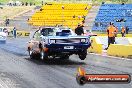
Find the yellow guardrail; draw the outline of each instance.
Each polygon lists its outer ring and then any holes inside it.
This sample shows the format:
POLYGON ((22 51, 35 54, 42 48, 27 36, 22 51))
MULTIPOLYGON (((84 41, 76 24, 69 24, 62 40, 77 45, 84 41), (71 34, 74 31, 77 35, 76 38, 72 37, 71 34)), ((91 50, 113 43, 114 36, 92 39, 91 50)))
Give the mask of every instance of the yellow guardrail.
MULTIPOLYGON (((20 37, 25 37, 30 35, 30 32, 26 31, 17 31, 17 36, 20 37)), ((12 30, 11 32, 10 30, 8 37, 14 36, 13 35, 12 30)))
POLYGON ((17 31, 17 36, 29 36, 30 34, 30 32, 26 31, 17 31))
POLYGON ((132 45, 128 45, 116 44, 111 44, 108 49, 107 52, 108 55, 115 56, 128 58, 132 58, 132 45))
POLYGON ((92 38, 91 39, 91 46, 88 50, 89 53, 95 53, 102 54, 102 51, 103 47, 101 42, 98 37, 94 37, 92 38))

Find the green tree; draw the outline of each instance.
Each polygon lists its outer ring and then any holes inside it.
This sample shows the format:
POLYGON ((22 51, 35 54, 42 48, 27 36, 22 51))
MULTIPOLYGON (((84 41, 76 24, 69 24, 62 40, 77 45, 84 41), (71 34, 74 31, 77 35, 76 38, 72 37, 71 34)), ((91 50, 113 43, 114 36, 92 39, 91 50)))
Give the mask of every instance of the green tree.
POLYGON ((120 0, 121 3, 127 3, 129 1, 127 0, 120 0))

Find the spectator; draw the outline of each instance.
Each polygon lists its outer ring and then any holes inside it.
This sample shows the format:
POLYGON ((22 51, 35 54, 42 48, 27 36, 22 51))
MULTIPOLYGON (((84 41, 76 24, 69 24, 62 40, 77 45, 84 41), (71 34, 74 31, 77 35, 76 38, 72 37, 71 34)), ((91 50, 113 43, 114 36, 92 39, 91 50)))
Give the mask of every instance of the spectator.
POLYGON ((29 21, 29 18, 26 20, 29 21))
POLYGON ((121 5, 124 5, 125 3, 123 1, 121 5))
POLYGON ((97 22, 95 22, 95 26, 98 27, 99 27, 99 23, 97 22))
POLYGON ((43 11, 42 7, 40 10, 41 11, 43 11))
POLYGON ((73 15, 73 19, 74 18, 77 16, 73 15))
POLYGON ((77 35, 81 35, 84 34, 84 31, 82 26, 81 25, 80 23, 76 29, 75 28, 75 32, 77 35))
POLYGON ((25 6, 28 6, 28 2, 27 3, 26 1, 25 6))
POLYGON ((24 2, 22 2, 22 6, 24 6, 24 2))
POLYGON ((43 7, 44 3, 44 2, 42 1, 41 3, 43 7))
POLYGON ((88 10, 87 6, 86 8, 85 6, 85 10, 88 10))
POLYGON ((45 4, 46 5, 47 5, 46 1, 45 4))
POLYGON ((9 33, 7 29, 5 28, 3 30, 8 36, 9 34, 9 33))
POLYGON ((114 28, 114 25, 111 21, 110 24, 107 29, 108 39, 108 47, 106 48, 107 50, 110 44, 114 44, 115 42, 115 38, 116 30, 117 30, 115 26, 114 28))
POLYGON ((126 31, 125 27, 122 27, 121 30, 122 37, 125 37, 125 33, 126 31))
POLYGON ((103 4, 105 4, 104 0, 102 3, 103 4))
POLYGON ((127 25, 126 28, 126 34, 128 34, 129 29, 127 25))
POLYGON ((16 33, 16 28, 14 26, 13 31, 13 37, 16 38, 17 32, 16 33))
POLYGON ((8 26, 9 24, 9 19, 6 19, 5 21, 5 25, 8 26))
POLYGON ((62 4, 62 9, 66 9, 65 8, 62 4))
POLYGON ((83 20, 82 23, 83 25, 85 22, 85 20, 83 20))
POLYGON ((30 6, 32 6, 32 2, 30 2, 30 6))
POLYGON ((16 2, 15 1, 14 6, 17 6, 16 2))
POLYGON ((85 21, 86 16, 83 15, 82 17, 85 21))
POLYGON ((0 9, 3 9, 3 7, 0 7, 0 9))

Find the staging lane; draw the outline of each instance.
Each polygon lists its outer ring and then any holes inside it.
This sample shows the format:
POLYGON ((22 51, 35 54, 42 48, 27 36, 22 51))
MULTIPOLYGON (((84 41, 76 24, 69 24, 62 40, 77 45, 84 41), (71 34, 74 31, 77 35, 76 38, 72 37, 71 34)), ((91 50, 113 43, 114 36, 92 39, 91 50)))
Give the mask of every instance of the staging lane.
POLYGON ((28 38, 13 38, 9 37, 6 42, 6 44, 0 44, 0 48, 7 52, 12 53, 19 56, 27 56, 28 55, 27 50, 26 48, 28 47, 26 47, 28 42, 30 39, 28 38))
MULTIPOLYGON (((99 74, 106 73, 110 74, 113 73, 117 74, 125 73, 129 74, 128 73, 132 75, 132 64, 131 66, 132 61, 130 60, 125 60, 113 58, 107 58, 100 56, 92 55, 88 55, 86 60, 85 61, 81 61, 78 57, 79 56, 74 55, 70 57, 70 60, 64 60, 54 59, 56 60, 51 59, 46 62, 42 62, 41 60, 30 60, 28 55, 27 57, 27 54, 29 54, 25 52, 26 48, 25 46, 27 41, 30 40, 27 38, 19 38, 15 39, 11 39, 7 41, 7 44, 3 45, 3 48, 0 44, 0 55, 3 57, 0 57, 0 73, 5 75, 5 77, 6 77, 13 81, 13 88, 81 88, 107 88, 105 87, 112 88, 122 88, 126 87, 127 88, 131 88, 132 86, 132 84, 90 84, 82 86, 79 86, 76 82, 75 76, 76 76, 77 69, 80 65, 84 67, 86 69, 87 73, 101 73, 99 74), (17 46, 16 49, 18 50, 16 50, 12 48, 16 46, 17 46), (12 52, 13 50, 13 54, 12 52)), ((4 77, 2 79, 0 75, 0 78, 6 83, 3 79, 4 77)), ((10 88, 11 85, 8 85, 9 87, 10 88)))

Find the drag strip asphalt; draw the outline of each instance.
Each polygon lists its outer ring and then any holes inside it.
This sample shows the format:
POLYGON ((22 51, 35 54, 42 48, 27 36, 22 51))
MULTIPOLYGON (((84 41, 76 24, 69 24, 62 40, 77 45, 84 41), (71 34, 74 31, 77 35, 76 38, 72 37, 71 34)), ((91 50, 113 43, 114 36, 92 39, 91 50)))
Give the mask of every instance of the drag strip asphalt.
POLYGON ((78 56, 74 55, 70 56, 70 58, 69 60, 57 59, 50 59, 44 62, 45 61, 39 60, 31 60, 28 55, 28 53, 26 50, 26 45, 29 39, 27 38, 18 38, 14 39, 12 38, 7 40, 6 44, 0 44, 0 88, 47 88, 132 88, 132 83, 128 84, 86 84, 83 86, 78 85, 76 81, 76 77, 77 69, 79 66, 83 66, 88 74, 130 74, 132 77, 132 60, 119 59, 115 58, 99 56, 98 55, 88 54, 86 60, 82 61, 80 60, 78 56))

